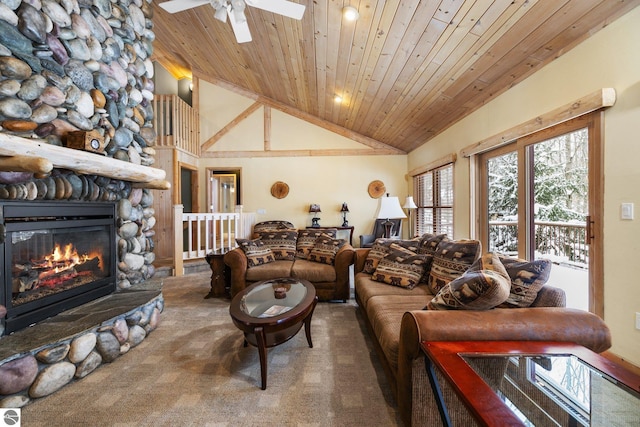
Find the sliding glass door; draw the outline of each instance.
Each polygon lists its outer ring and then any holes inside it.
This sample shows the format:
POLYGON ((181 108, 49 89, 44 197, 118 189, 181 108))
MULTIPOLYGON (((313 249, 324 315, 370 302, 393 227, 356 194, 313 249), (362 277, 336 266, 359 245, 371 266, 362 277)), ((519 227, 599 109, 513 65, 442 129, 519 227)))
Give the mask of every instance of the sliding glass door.
POLYGON ((562 288, 567 292, 567 306, 593 311, 602 316, 601 242, 600 219, 602 214, 601 197, 602 190, 600 124, 599 115, 594 113, 539 132, 479 156, 480 200, 480 237, 487 250, 530 260, 546 258, 553 262, 552 273, 549 284, 562 288))

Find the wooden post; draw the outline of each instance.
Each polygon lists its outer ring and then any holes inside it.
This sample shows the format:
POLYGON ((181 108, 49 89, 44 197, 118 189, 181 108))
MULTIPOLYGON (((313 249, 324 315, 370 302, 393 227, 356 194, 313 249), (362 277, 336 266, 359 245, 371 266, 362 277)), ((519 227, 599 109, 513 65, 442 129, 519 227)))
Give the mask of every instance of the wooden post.
POLYGON ((183 223, 182 219, 183 215, 183 205, 179 204, 174 205, 174 253, 174 276, 180 276, 184 275, 183 256, 183 223))

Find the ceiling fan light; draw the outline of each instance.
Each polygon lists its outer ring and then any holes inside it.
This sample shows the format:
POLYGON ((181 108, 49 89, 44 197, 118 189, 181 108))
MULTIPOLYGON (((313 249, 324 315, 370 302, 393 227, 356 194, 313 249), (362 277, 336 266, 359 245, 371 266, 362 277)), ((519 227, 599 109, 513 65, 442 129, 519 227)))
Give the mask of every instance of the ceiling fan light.
POLYGON ((246 5, 245 4, 244 0, 232 0, 231 3, 232 12, 233 12, 236 23, 242 23, 246 22, 246 17, 244 11, 246 5))
POLYGON ((348 21, 354 21, 358 19, 359 17, 359 13, 357 9, 355 7, 351 6, 347 6, 343 8, 343 14, 344 18, 348 21))
POLYGON ((220 7, 222 8, 216 9, 216 11, 214 17, 219 20, 223 22, 226 22, 227 18, 227 11, 225 7, 220 7))

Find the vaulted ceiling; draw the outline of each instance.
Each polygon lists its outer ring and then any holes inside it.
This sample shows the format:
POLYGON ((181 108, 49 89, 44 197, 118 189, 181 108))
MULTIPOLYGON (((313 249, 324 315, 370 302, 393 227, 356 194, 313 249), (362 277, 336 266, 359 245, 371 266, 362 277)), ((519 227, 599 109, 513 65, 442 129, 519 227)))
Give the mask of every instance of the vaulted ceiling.
POLYGON ((154 1, 154 58, 177 78, 195 76, 268 102, 277 108, 336 127, 375 143, 408 153, 581 42, 597 31, 640 4, 640 0, 331 0, 292 0, 307 7, 301 22, 249 6, 245 10, 253 42, 237 44, 230 24, 214 19, 214 10, 209 4, 171 15, 161 8, 154 1), (342 8, 355 5, 360 15, 356 22, 342 19, 342 8), (334 102, 335 95, 342 96, 342 103, 334 102))

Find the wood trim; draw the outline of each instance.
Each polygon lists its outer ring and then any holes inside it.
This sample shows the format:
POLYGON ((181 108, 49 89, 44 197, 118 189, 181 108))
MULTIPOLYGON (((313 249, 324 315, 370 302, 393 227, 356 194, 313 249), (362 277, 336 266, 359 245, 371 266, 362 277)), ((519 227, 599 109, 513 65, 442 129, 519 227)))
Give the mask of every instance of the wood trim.
POLYGON ((271 116, 271 106, 264 106, 263 110, 264 114, 264 151, 271 151, 271 123, 272 125, 271 116))
MULTIPOLYGON (((247 90, 225 81, 211 76, 204 76, 205 80, 242 96, 252 99, 262 104, 276 109, 282 112, 315 125, 352 140, 375 149, 380 149, 385 150, 385 154, 393 154, 398 155, 407 154, 407 152, 396 148, 338 125, 322 119, 293 107, 247 90)), ((214 157, 237 157, 223 155, 214 157)), ((231 152, 235 154, 239 152, 231 152)))
POLYGON ((213 152, 203 152, 200 157, 203 158, 239 158, 262 157, 301 157, 324 156, 353 156, 376 155, 398 155, 398 152, 379 149, 349 149, 345 150, 337 149, 328 149, 326 150, 282 150, 260 151, 235 151, 213 152))
POLYGON ((119 160, 94 153, 49 144, 41 140, 28 139, 8 134, 0 133, 0 156, 20 156, 38 159, 42 158, 46 159, 56 168, 69 169, 81 174, 97 175, 139 183, 161 181, 165 179, 166 174, 164 170, 136 164, 119 160))
POLYGON ((462 156, 467 157, 487 151, 512 142, 517 139, 556 125, 561 123, 602 108, 613 106, 616 100, 615 88, 603 88, 564 106, 555 109, 498 134, 463 148, 460 152, 462 156))
POLYGON ((207 150, 217 143, 220 139, 262 106, 262 104, 258 102, 254 102, 254 103, 237 116, 225 126, 214 135, 201 145, 201 153, 207 150))
POLYGON ((414 169, 408 172, 408 176, 414 177, 421 174, 437 168, 451 163, 455 163, 457 157, 456 153, 451 153, 431 162, 427 164, 414 169))
POLYGON ((605 300, 604 281, 604 197, 600 197, 605 192, 604 183, 604 111, 592 114, 592 119, 589 124, 589 195, 588 200, 589 220, 593 221, 591 228, 594 236, 593 240, 589 242, 589 235, 587 238, 590 245, 589 268, 589 287, 590 291, 589 302, 589 310, 600 317, 604 319, 604 304, 605 300))

